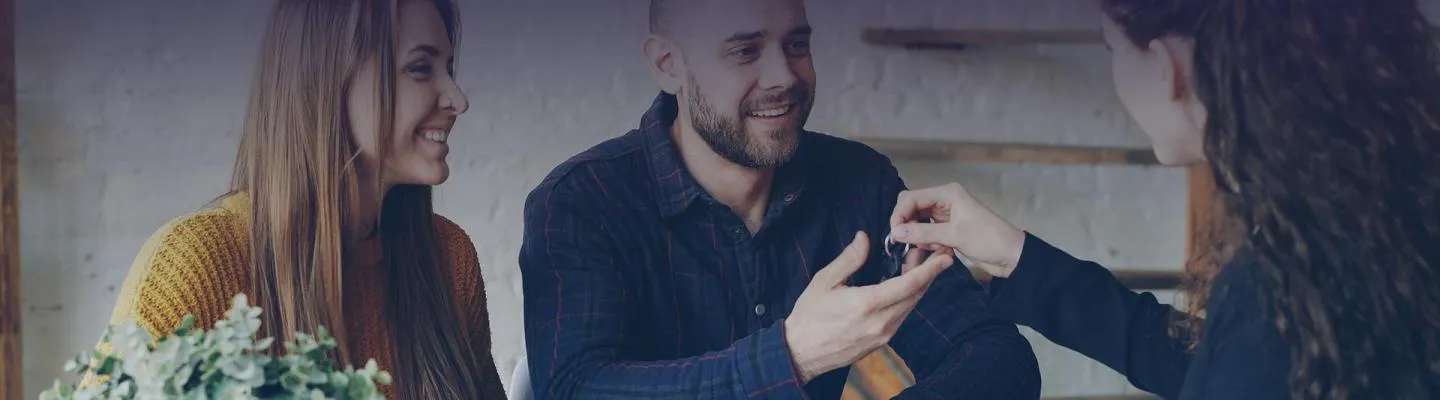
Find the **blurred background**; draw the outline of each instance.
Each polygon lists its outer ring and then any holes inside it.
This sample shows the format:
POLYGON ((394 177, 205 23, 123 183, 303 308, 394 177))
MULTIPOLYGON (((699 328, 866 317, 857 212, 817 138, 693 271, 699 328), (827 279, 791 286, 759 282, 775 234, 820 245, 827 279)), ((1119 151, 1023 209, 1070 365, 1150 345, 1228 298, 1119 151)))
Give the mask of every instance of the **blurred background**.
MULTIPOLYGON (((60 376, 64 361, 95 343, 133 258, 146 238, 169 219, 193 211, 226 188, 260 34, 271 0, 15 0, 16 79, 18 104, 24 395, 31 399, 60 376)), ((1114 98, 1107 53, 1099 43, 1062 43, 1070 30, 1097 31, 1099 15, 1089 0, 810 0, 809 18, 816 31, 813 47, 819 95, 809 129, 836 135, 872 139, 924 139, 910 151, 888 148, 912 188, 959 180, 1007 218, 1074 254, 1117 269, 1179 271, 1186 250, 1187 171, 1168 167, 1080 162, 1071 164, 923 159, 925 155, 964 147, 948 141, 1145 148, 1148 143, 1114 98), (866 28, 932 28, 1038 34, 1039 42, 982 44, 959 49, 924 50, 866 42, 861 35, 866 28)), ((451 179, 437 190, 437 210, 467 229, 478 249, 489 294, 496 358, 502 377, 508 378, 523 351, 521 282, 517 267, 523 197, 554 165, 589 146, 633 128, 657 89, 643 63, 640 46, 647 25, 645 0, 459 0, 464 26, 458 56, 458 76, 472 106, 451 135, 451 179)), ((1041 360, 1045 396, 1116 395, 1138 392, 1118 374, 1023 329, 1041 360)), ((1178 301, 1170 290, 1156 292, 1163 302, 1178 301)), ((976 41, 1005 41, 1005 36, 980 37, 976 41)))

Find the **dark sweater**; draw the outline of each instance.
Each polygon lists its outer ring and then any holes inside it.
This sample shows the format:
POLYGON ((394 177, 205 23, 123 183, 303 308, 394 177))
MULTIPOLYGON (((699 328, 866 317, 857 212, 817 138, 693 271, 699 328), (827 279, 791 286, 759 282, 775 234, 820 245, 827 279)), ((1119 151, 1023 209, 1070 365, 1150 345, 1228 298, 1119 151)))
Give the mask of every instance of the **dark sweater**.
POLYGON ((1185 351, 1186 339, 1173 337, 1167 333, 1175 308, 1159 303, 1151 293, 1136 293, 1121 285, 1110 271, 1096 263, 1075 258, 1028 233, 1017 268, 1008 279, 995 279, 991 285, 992 304, 999 315, 1031 328, 1057 344, 1076 351, 1122 373, 1134 386, 1167 399, 1288 399, 1289 350, 1262 305, 1252 266, 1241 257, 1224 268, 1213 284, 1207 306, 1204 338, 1194 354, 1185 351))

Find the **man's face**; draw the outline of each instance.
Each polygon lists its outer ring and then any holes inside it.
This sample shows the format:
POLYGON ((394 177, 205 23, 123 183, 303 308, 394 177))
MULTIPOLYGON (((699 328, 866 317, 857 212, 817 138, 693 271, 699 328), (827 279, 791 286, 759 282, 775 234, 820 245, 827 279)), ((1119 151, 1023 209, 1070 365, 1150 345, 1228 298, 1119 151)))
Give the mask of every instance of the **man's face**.
POLYGON ((798 144, 800 130, 804 127, 813 106, 815 77, 810 51, 810 29, 802 0, 699 0, 675 28, 679 32, 687 80, 678 97, 682 104, 681 116, 716 153, 734 163, 751 168, 775 167, 789 160, 798 144))

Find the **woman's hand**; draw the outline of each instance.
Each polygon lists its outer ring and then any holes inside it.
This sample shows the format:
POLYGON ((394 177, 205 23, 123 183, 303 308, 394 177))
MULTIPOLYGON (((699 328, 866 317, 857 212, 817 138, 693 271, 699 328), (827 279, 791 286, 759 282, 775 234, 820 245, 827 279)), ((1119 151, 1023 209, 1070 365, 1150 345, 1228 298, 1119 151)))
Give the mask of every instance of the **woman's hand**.
POLYGON ((1025 237, 1024 232, 996 214, 973 197, 958 182, 942 186, 901 192, 890 222, 892 239, 933 250, 952 247, 968 262, 995 277, 1004 278, 1009 276, 1019 261, 1025 237))

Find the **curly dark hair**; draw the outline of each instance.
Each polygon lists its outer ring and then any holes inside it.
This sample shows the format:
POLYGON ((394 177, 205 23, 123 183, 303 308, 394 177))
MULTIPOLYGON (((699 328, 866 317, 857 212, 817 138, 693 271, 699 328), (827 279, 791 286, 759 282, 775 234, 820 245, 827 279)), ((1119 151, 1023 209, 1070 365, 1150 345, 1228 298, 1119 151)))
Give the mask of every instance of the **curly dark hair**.
MULTIPOLYGON (((1240 250, 1251 256, 1277 329, 1290 344, 1292 363, 1290 386, 1294 398, 1361 399, 1440 398, 1440 246, 1440 217, 1435 199, 1440 188, 1440 62, 1432 29, 1414 0, 1324 1, 1290 0, 1100 0, 1103 9, 1133 43, 1143 48, 1156 38, 1170 36, 1194 40, 1192 89, 1208 111, 1204 134, 1204 152, 1215 187, 1216 216, 1200 240, 1211 243, 1190 258, 1185 288, 1191 313, 1203 313, 1208 288, 1222 265, 1238 267, 1247 263, 1226 264, 1240 250)), ((1194 342, 1204 333, 1192 322, 1184 327, 1194 342)))

